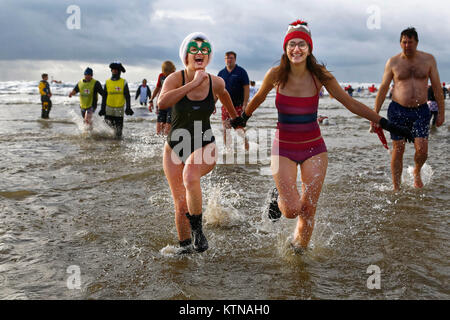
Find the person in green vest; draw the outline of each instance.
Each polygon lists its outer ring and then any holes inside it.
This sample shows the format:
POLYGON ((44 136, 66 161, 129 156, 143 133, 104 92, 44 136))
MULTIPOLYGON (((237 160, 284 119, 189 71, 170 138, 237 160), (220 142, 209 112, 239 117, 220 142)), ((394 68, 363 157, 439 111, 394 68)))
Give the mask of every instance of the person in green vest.
POLYGON ((52 95, 51 93, 50 86, 48 82, 48 74, 45 73, 41 75, 42 79, 39 84, 39 90, 41 98, 42 107, 41 116, 42 119, 47 119, 49 118, 49 114, 52 107, 52 103, 50 99, 52 95))
POLYGON ((69 94, 69 98, 75 95, 79 92, 80 94, 80 106, 81 114, 84 120, 85 124, 92 126, 92 116, 95 111, 97 107, 98 93, 103 97, 104 93, 101 83, 93 78, 93 70, 90 68, 88 66, 84 72, 84 79, 81 79, 74 88, 69 94))
POLYGON ((126 80, 121 77, 121 73, 126 71, 122 64, 119 62, 112 62, 109 66, 111 70, 112 74, 111 78, 106 81, 104 88, 104 96, 103 94, 101 109, 99 113, 100 116, 105 116, 106 123, 115 129, 116 135, 117 138, 121 138, 124 118, 124 113, 129 116, 135 114, 131 108, 131 102, 129 89, 126 80))

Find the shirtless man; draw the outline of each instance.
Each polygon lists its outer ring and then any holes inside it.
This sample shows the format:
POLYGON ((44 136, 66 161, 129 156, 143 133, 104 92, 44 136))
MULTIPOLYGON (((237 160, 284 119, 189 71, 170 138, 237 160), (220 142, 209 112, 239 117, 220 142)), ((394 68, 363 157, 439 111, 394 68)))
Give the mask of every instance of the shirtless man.
MULTIPOLYGON (((423 187, 420 172, 428 156, 428 138, 431 115, 427 105, 427 94, 428 80, 429 78, 438 104, 439 112, 436 127, 442 126, 445 118, 444 111, 445 110, 443 92, 441 88, 439 75, 435 59, 431 54, 417 50, 418 36, 415 28, 408 28, 402 31, 400 38, 400 44, 402 52, 392 57, 387 61, 382 81, 375 102, 374 112, 379 113, 387 94, 391 81, 395 83, 392 95, 392 100, 388 109, 388 119, 395 124, 408 127, 413 132, 415 149, 414 187, 419 188, 423 187)), ((391 161, 391 166, 393 185, 395 191, 400 189, 401 178, 403 167, 403 156, 405 148, 405 137, 390 134, 393 141, 393 149, 391 161)), ((371 132, 377 124, 371 123, 371 132)))

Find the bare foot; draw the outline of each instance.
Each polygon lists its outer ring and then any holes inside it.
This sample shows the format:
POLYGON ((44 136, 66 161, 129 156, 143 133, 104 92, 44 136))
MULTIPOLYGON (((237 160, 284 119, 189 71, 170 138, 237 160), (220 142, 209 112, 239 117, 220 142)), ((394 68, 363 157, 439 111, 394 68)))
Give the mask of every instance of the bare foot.
POLYGON ((413 174, 414 176, 414 187, 417 188, 422 188, 424 186, 420 175, 420 169, 418 173, 415 167, 413 174))

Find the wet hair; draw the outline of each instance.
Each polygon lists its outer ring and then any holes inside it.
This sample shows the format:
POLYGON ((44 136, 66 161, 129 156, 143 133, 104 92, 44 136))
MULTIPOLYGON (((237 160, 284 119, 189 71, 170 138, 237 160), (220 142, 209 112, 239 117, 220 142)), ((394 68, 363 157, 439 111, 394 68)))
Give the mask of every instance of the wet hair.
POLYGON ((175 72, 176 68, 172 61, 171 61, 168 60, 163 62, 161 68, 162 68, 162 72, 168 74, 175 72))
MULTIPOLYGON (((333 78, 330 74, 326 68, 324 64, 318 62, 312 53, 310 53, 306 60, 307 65, 306 66, 309 71, 318 78, 321 83, 324 84, 329 80, 333 78)), ((282 89, 285 86, 288 80, 289 73, 291 69, 290 62, 286 52, 284 52, 281 58, 279 65, 275 69, 275 85, 279 85, 282 89)), ((311 50, 309 43, 308 46, 311 50)))
POLYGON ((255 81, 250 81, 250 83, 252 86, 255 85, 255 81))
POLYGON ((229 51, 225 53, 225 57, 229 55, 233 55, 236 60, 236 58, 237 56, 235 52, 233 51, 229 51))
POLYGON ((400 43, 402 39, 404 35, 405 36, 409 38, 414 38, 417 42, 419 41, 417 32, 415 28, 413 27, 408 27, 408 28, 403 30, 401 33, 400 38, 400 43))
POLYGON ((42 80, 43 79, 46 77, 48 77, 48 74, 47 73, 43 73, 41 76, 42 80))

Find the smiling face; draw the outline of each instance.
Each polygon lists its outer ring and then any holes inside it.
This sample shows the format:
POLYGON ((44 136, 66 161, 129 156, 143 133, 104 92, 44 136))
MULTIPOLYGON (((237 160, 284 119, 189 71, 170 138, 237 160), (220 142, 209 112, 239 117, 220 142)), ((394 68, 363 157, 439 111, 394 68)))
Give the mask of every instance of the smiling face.
POLYGON ((209 62, 209 54, 211 53, 211 49, 210 45, 206 42, 198 40, 200 41, 191 41, 187 48, 187 67, 191 67, 195 70, 200 70, 205 69, 209 62))
POLYGON ((309 54, 310 54, 310 50, 309 46, 306 41, 300 38, 294 38, 290 40, 289 40, 287 44, 286 45, 286 53, 290 62, 296 64, 306 62, 306 60, 309 54))

